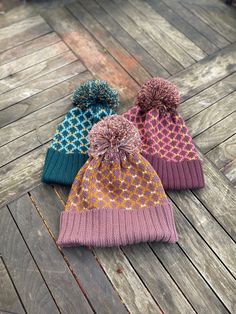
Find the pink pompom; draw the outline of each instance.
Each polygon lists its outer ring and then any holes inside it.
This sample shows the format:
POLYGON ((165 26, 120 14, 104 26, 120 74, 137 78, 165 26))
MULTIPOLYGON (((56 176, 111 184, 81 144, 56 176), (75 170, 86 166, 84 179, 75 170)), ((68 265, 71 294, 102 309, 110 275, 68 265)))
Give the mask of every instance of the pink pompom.
POLYGON ((109 161, 113 161, 116 159, 120 159, 124 158, 128 154, 133 154, 140 151, 141 144, 141 140, 137 129, 132 123, 122 116, 118 115, 114 115, 105 118, 94 125, 89 134, 90 146, 89 155, 95 158, 102 157, 109 161))
POLYGON ((135 105, 139 106, 142 112, 146 112, 154 108, 158 109, 162 113, 170 112, 174 112, 178 106, 180 102, 180 95, 178 90, 176 86, 171 82, 161 78, 156 77, 149 80, 144 84, 142 86, 138 93, 136 98, 135 105))

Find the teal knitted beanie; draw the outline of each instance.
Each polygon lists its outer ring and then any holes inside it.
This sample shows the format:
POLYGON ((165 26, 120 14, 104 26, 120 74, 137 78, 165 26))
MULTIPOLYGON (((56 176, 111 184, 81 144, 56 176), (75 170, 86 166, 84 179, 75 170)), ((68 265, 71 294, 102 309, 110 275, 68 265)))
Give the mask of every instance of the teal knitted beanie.
POLYGON ((52 143, 47 152, 43 170, 42 181, 46 183, 53 183, 67 185, 71 185, 77 173, 86 161, 88 158, 88 151, 89 147, 88 134, 92 127, 92 126, 105 117, 115 113, 116 108, 119 104, 118 92, 110 87, 105 81, 97 80, 91 80, 82 84, 75 90, 72 98, 72 102, 75 107, 70 110, 66 115, 62 123, 60 123, 53 138, 52 143))

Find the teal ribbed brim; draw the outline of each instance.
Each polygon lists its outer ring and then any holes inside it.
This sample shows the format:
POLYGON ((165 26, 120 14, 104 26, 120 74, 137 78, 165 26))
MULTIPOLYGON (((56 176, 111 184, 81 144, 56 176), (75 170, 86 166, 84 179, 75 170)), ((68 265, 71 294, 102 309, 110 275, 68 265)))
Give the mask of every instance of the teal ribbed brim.
POLYGON ((80 168, 84 165, 88 158, 88 154, 75 153, 71 154, 66 154, 62 152, 59 152, 51 148, 49 148, 47 152, 43 172, 42 177, 42 181, 46 183, 53 183, 65 185, 71 185, 80 168))

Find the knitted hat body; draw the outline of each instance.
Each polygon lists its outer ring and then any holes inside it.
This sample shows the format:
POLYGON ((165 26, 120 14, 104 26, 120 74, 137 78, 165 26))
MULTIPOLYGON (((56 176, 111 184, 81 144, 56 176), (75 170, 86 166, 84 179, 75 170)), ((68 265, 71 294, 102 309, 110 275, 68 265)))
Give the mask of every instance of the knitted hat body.
POLYGON ((78 171, 88 159, 88 154, 89 144, 88 135, 93 125, 105 117, 115 113, 114 108, 117 104, 117 92, 112 90, 107 84, 106 82, 95 80, 97 81, 88 81, 80 86, 75 92, 73 98, 73 104, 77 106, 69 111, 66 115, 63 122, 58 126, 51 145, 47 152, 42 177, 42 181, 46 183, 54 183, 66 185, 71 185, 78 171), (110 95, 107 95, 107 91, 109 91, 110 95))
POLYGON ((135 106, 122 115, 134 124, 139 130, 142 142, 142 154, 151 164, 158 174, 165 189, 177 189, 199 188, 204 187, 204 180, 202 168, 200 161, 191 137, 183 119, 175 110, 165 110, 165 108, 156 106, 150 106, 147 111, 143 110, 138 102, 138 98, 135 106))
MULTIPOLYGON (((152 241, 177 242, 177 237, 172 208, 166 196, 160 180, 151 165, 137 152, 130 153, 130 143, 126 143, 126 147, 122 157, 114 158, 113 151, 109 151, 109 157, 107 161, 103 156, 91 156, 76 177, 71 190, 65 210, 61 215, 60 224, 60 232, 58 244, 62 246, 90 245, 97 246, 110 246, 123 245, 141 242, 152 241), (113 159, 111 163, 111 155, 113 159)), ((97 124, 94 128, 102 123, 107 124, 108 118, 106 118, 97 124)), ((109 118, 109 122, 114 122, 112 118, 117 119, 118 115, 109 118)), ((100 142, 100 147, 104 147, 108 150, 105 144, 100 142)), ((125 119, 125 123, 129 123, 125 118, 119 117, 118 119, 125 119)), ((129 127, 134 128, 131 123, 129 127)), ((110 125, 107 129, 109 133, 110 125)))

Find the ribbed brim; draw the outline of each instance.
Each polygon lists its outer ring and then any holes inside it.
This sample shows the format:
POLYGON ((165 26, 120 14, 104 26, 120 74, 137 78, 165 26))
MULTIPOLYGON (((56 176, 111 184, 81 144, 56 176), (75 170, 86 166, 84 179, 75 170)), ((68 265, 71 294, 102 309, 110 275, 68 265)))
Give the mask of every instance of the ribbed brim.
POLYGON ((152 166, 156 171, 162 182, 164 189, 178 190, 183 189, 191 189, 202 188, 205 186, 203 172, 201 162, 200 160, 186 160, 181 162, 167 161, 155 155, 151 155, 143 154, 146 160, 148 160, 152 166))
POLYGON ((159 241, 173 243, 178 240, 174 220, 172 207, 168 202, 164 205, 160 205, 152 208, 135 210, 105 209, 89 210, 81 212, 73 211, 69 211, 61 213, 60 222, 60 234, 57 242, 61 247, 74 246, 79 246, 84 245, 89 246, 106 247, 124 245, 142 242, 153 241, 159 241))
POLYGON ((66 185, 71 185, 73 182, 75 177, 80 169, 88 159, 88 154, 73 153, 75 154, 66 154, 55 150, 50 147, 47 152, 42 176, 42 181, 46 183, 52 183, 66 185))

